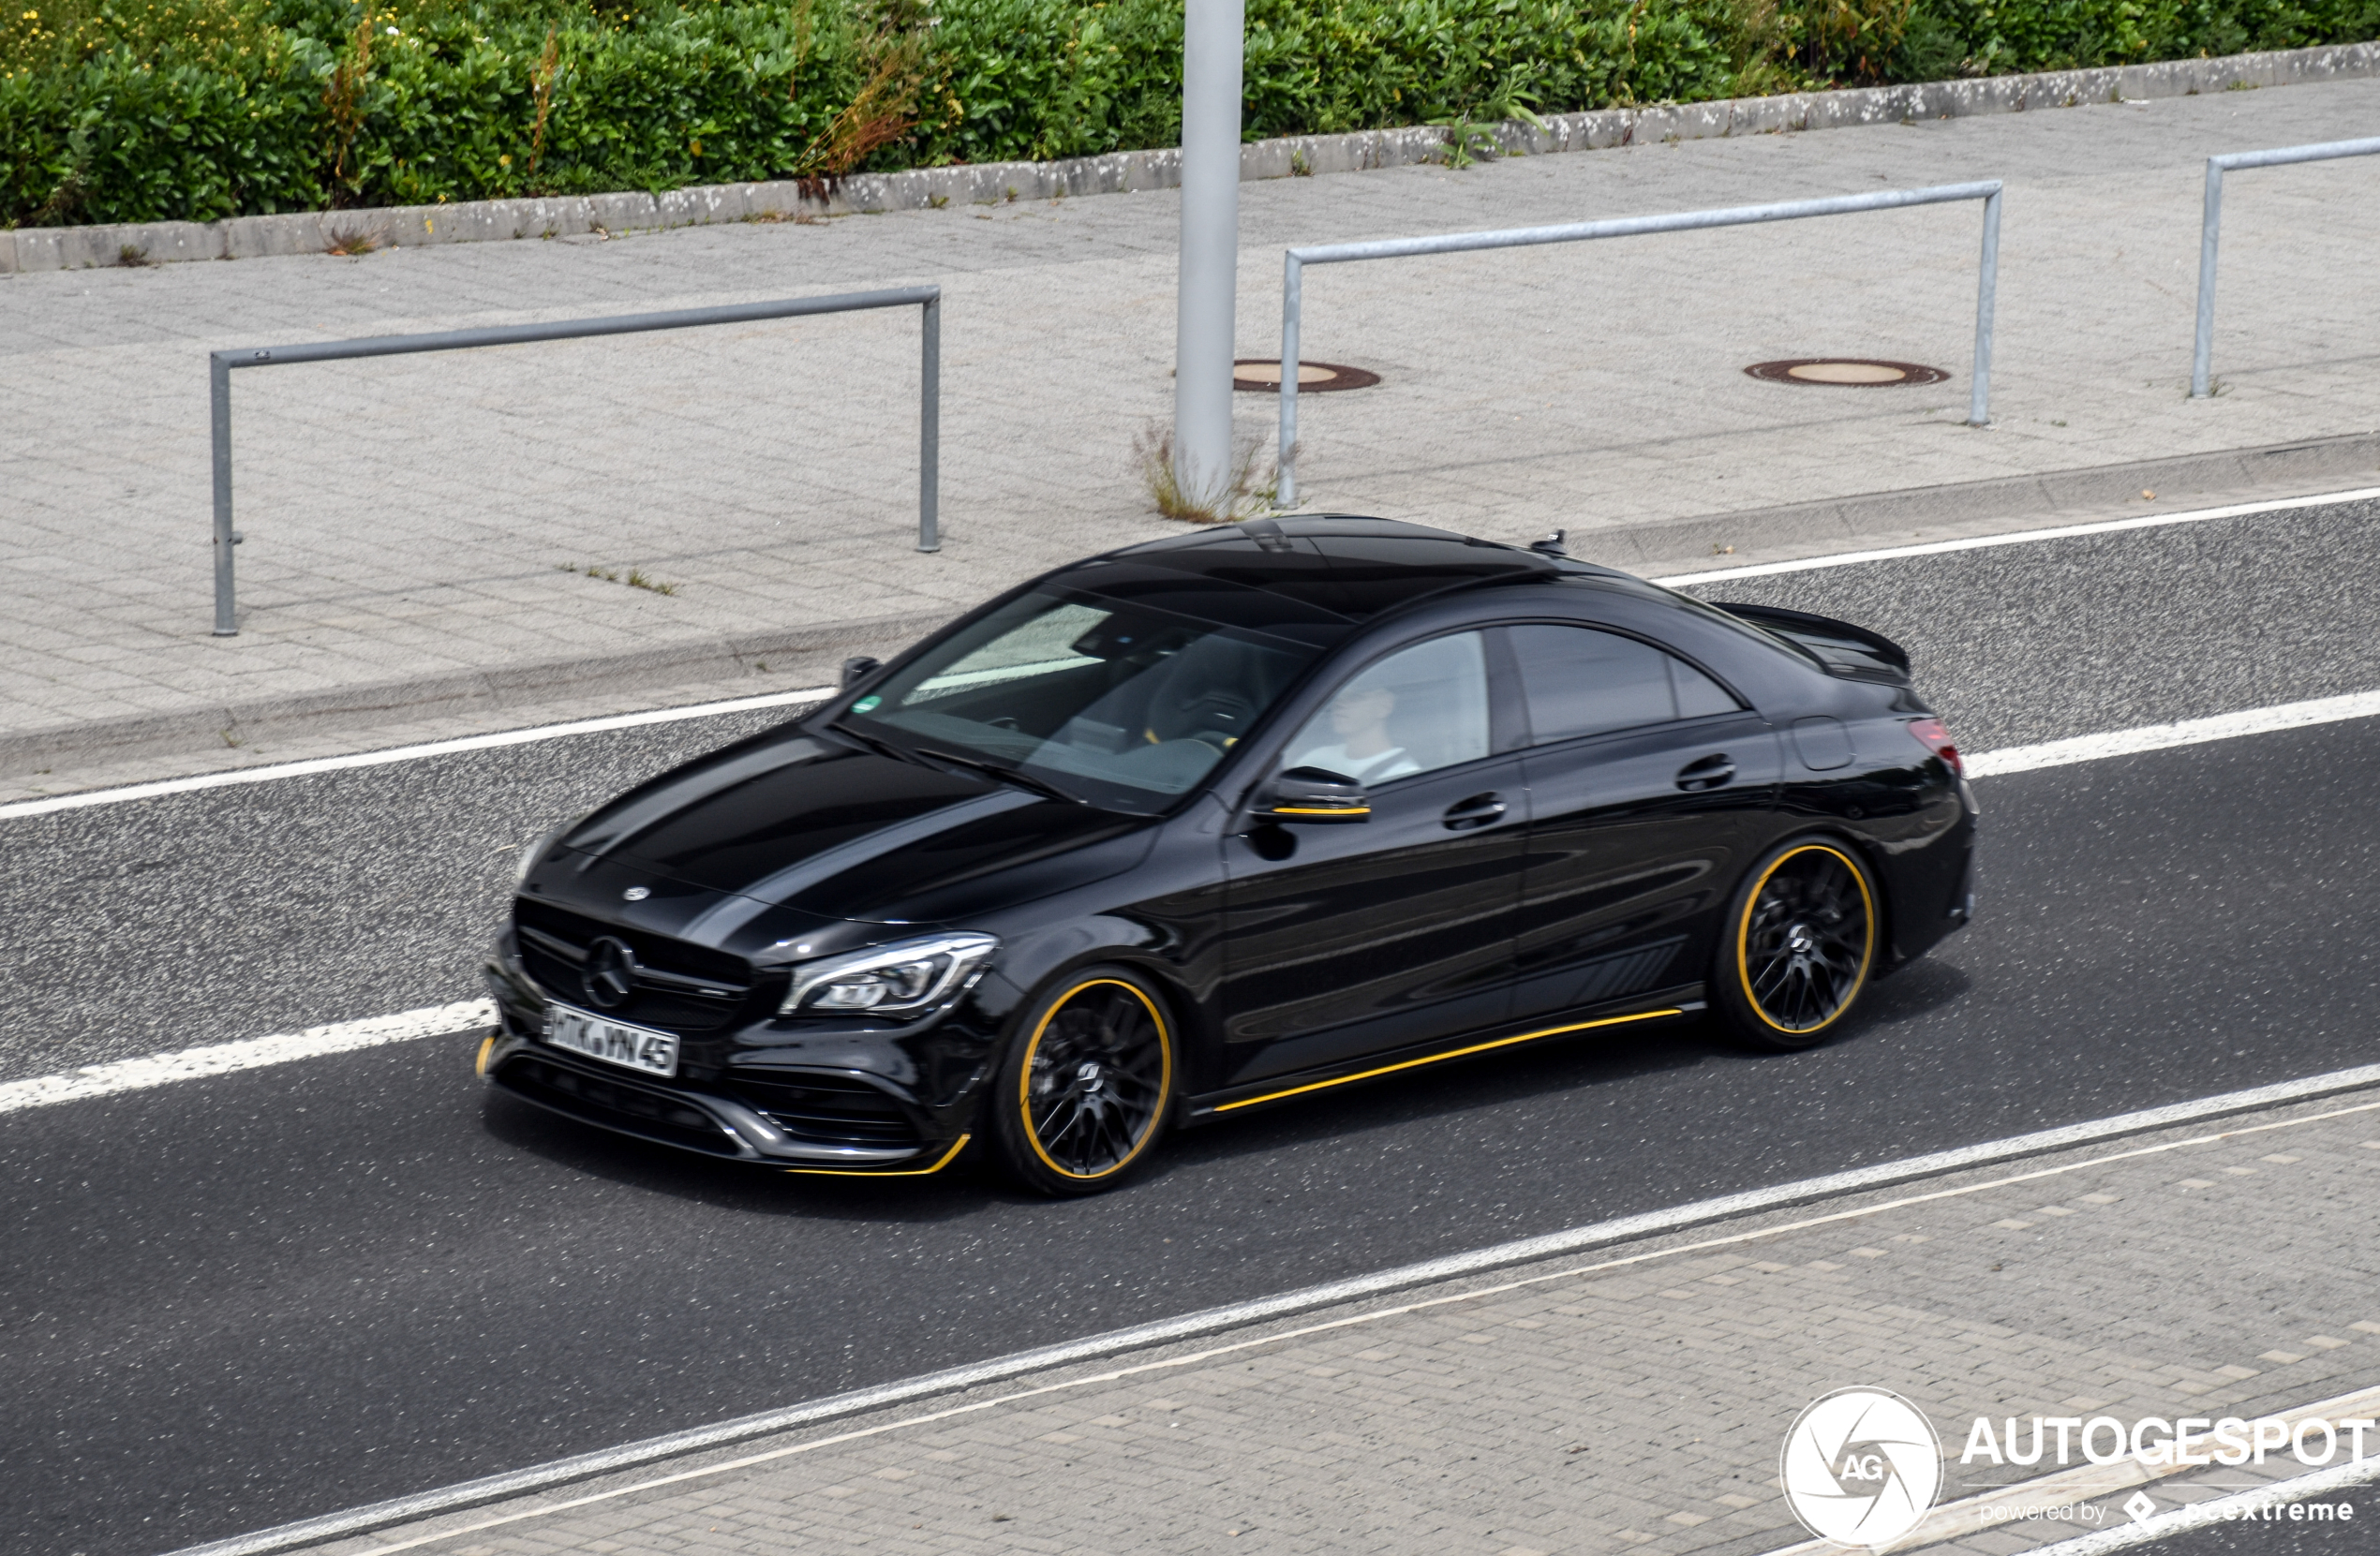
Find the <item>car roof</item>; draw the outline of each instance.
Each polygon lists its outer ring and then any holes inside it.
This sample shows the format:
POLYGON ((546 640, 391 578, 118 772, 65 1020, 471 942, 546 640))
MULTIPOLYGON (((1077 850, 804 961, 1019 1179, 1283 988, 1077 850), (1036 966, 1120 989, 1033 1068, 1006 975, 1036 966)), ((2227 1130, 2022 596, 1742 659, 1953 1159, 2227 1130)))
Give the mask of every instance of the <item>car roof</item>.
POLYGON ((1049 581, 1264 631, 1360 624, 1422 598, 1489 585, 1539 581, 1577 574, 1610 575, 1607 570, 1413 523, 1355 515, 1330 514, 1261 518, 1155 541, 1088 559, 1050 575, 1049 581))

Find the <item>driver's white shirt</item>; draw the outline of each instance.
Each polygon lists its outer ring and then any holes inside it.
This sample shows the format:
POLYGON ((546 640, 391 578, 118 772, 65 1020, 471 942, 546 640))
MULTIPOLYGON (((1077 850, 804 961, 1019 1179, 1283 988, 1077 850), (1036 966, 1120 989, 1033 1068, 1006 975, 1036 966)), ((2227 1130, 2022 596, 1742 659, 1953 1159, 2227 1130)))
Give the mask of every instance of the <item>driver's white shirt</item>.
POLYGON ((1367 786, 1421 771, 1420 765, 1401 748, 1392 748, 1361 759, 1347 756, 1344 744, 1334 744, 1303 754, 1296 764, 1313 766, 1338 773, 1367 786))

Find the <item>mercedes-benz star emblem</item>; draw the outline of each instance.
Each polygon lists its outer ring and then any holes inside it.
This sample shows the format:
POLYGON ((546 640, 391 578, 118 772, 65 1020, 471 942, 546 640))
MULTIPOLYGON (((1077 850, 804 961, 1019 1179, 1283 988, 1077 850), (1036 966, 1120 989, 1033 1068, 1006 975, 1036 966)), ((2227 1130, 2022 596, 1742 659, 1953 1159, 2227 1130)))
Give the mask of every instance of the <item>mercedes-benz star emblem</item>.
POLYGON ((594 941, 588 948, 581 977, 584 990, 590 1002, 604 1010, 615 1010, 625 1004, 632 993, 637 964, 632 949, 617 938, 605 937, 594 941))

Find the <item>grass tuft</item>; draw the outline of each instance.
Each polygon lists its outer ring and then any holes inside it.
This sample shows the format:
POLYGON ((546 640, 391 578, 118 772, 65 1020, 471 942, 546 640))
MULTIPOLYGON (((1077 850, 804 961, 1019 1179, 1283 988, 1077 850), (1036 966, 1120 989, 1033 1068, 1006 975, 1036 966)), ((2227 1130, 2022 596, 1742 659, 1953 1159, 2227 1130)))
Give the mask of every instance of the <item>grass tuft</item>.
POLYGON ((1197 525, 1234 523, 1272 511, 1278 486, 1278 465, 1258 482, 1257 468, 1261 442, 1249 441, 1235 451, 1229 483, 1220 498, 1205 503, 1182 490, 1176 472, 1170 431, 1153 422, 1134 438, 1134 458, 1155 511, 1167 517, 1197 525))
POLYGON ((680 593, 680 584, 656 580, 635 567, 629 568, 624 574, 619 569, 572 563, 557 564, 557 570, 596 580, 614 583, 673 598, 680 593))

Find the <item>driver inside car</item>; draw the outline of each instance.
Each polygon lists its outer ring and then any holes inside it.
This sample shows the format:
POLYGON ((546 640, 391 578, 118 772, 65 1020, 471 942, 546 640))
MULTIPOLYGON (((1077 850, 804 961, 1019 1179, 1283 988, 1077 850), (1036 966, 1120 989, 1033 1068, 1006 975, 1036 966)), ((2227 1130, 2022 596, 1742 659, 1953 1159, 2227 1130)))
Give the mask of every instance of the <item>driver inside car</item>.
POLYGON ((1369 787, 1421 770, 1421 766, 1390 734, 1389 723, 1398 707, 1397 692, 1384 685, 1367 685, 1361 679, 1345 689, 1333 699, 1322 721, 1336 740, 1303 752, 1295 763, 1338 774, 1369 787))

